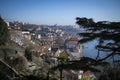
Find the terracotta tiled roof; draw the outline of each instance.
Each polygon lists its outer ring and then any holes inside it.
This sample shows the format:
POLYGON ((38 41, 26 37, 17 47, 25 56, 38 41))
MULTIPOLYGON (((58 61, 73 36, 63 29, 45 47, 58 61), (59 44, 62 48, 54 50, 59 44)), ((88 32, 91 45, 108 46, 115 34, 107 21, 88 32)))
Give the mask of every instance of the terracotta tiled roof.
POLYGON ((75 41, 79 41, 81 39, 78 37, 74 37, 66 39, 68 40, 72 41, 70 40, 75 41))
POLYGON ((81 39, 78 37, 72 37, 74 38, 70 38, 66 39, 66 44, 68 44, 77 45, 79 40, 81 39))
POLYGON ((78 43, 78 41, 67 41, 66 44, 68 44, 77 45, 78 43))

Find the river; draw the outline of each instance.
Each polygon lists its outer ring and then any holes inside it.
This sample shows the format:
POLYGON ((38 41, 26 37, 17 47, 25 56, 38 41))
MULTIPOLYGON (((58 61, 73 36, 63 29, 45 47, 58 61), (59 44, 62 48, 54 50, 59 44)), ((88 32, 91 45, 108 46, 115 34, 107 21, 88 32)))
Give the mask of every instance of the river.
MULTIPOLYGON (((99 50, 95 49, 95 45, 99 44, 98 43, 98 41, 96 40, 94 40, 83 44, 83 56, 88 57, 95 59, 96 59, 98 52, 98 51, 99 50)), ((105 60, 106 61, 111 63, 112 65, 114 63, 113 60, 120 60, 120 56, 116 55, 114 57, 112 56, 105 60)), ((98 59, 104 58, 105 57, 109 54, 111 53, 109 52, 105 52, 101 51, 100 54, 99 58, 98 59)))

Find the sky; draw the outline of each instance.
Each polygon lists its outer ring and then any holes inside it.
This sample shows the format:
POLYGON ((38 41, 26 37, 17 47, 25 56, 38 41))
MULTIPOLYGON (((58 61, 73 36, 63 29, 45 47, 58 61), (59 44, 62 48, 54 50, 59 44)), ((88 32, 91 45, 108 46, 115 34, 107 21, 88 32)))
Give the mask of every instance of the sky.
POLYGON ((61 25, 74 25, 76 21, 75 18, 78 17, 82 17, 93 18, 94 21, 118 21, 116 22, 120 21, 120 0, 0 0, 0 14, 2 18, 8 21, 18 21, 30 23, 35 24, 43 24, 52 25, 56 24, 61 25))

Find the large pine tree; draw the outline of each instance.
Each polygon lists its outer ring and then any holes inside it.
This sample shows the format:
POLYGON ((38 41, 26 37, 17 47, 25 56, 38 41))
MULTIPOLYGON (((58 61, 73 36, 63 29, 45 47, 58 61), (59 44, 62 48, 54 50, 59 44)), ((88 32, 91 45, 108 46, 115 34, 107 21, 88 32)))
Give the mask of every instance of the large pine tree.
MULTIPOLYGON (((96 58, 98 61, 102 61, 107 59, 108 58, 112 56, 119 55, 120 57, 120 22, 112 22, 104 21, 94 22, 92 18, 89 19, 84 17, 82 18, 77 17, 76 19, 76 23, 81 27, 79 28, 82 28, 86 31, 84 32, 80 32, 79 35, 82 36, 82 40, 81 38, 80 42, 83 43, 94 40, 95 39, 97 39, 99 41, 97 45, 95 46, 97 50, 99 51, 103 51, 108 53, 109 52, 109 54, 108 54, 104 57, 103 57, 100 59, 98 59, 98 58, 100 54, 99 52, 98 52, 98 56, 96 56, 96 58)), ((116 62, 120 61, 120 60, 116 60, 118 61, 114 61, 116 62)))
POLYGON ((105 61, 107 59, 112 57, 113 59, 113 64, 115 65, 111 66, 114 68, 107 69, 101 73, 101 76, 99 80, 118 80, 120 79, 119 75, 120 77, 120 58, 116 59, 115 60, 114 56, 120 57, 120 22, 114 22, 104 21, 94 22, 92 18, 89 19, 84 17, 80 18, 78 17, 76 18, 76 22, 80 27, 80 28, 84 29, 84 32, 80 32, 79 35, 83 38, 78 42, 83 43, 85 43, 89 41, 96 40, 94 39, 98 40, 98 44, 96 45, 95 46, 96 49, 98 49, 98 53, 92 53, 94 54, 92 55, 97 54, 96 59, 97 63, 105 61), (103 53, 107 55, 104 57, 100 57, 100 54, 104 54, 99 52, 102 52, 100 51, 105 52, 103 53))

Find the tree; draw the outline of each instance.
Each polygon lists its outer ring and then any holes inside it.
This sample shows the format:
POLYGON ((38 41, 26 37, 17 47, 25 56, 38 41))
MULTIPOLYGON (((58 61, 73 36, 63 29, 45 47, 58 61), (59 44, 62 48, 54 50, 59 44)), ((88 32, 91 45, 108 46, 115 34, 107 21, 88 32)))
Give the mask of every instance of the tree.
POLYGON ((62 73, 63 75, 63 68, 64 70, 63 65, 67 64, 68 58, 68 57, 62 54, 57 57, 58 63, 58 68, 60 72, 60 80, 62 80, 63 76, 62 73))
POLYGON ((26 57, 28 61, 32 61, 32 59, 33 55, 31 49, 33 48, 29 47, 26 47, 25 52, 25 57, 26 57))
POLYGON ((9 29, 8 31, 7 25, 4 20, 0 17, 0 45, 5 45, 9 40, 9 29))
POLYGON ((13 66, 17 67, 16 68, 16 69, 21 70, 22 70, 27 67, 27 60, 24 56, 20 56, 16 58, 13 60, 13 66))
POLYGON ((0 80, 2 79, 3 80, 10 80, 10 79, 4 72, 0 70, 0 80))
POLYGON ((110 54, 103 58, 98 60, 98 61, 102 61, 110 57, 110 56, 117 55, 117 54, 120 55, 120 22, 114 22, 102 21, 96 22, 96 23, 91 20, 92 21, 88 21, 91 19, 83 18, 76 18, 76 22, 80 27, 84 28, 86 32, 80 33, 78 34, 83 37, 79 42, 83 43, 94 40, 94 39, 98 39, 99 43, 95 46, 97 50, 98 49, 100 51, 110 52, 110 54))
POLYGON ((90 80, 90 78, 81 78, 83 79, 79 79, 82 80, 90 80))
MULTIPOLYGON (((96 45, 95 46, 95 47, 98 51, 98 53, 94 53, 92 54, 97 54, 96 59, 97 64, 98 62, 102 62, 111 57, 113 57, 113 61, 114 65, 115 65, 116 62, 117 64, 118 65, 119 62, 120 64, 120 59, 116 60, 114 58, 115 55, 120 56, 120 22, 112 22, 104 21, 94 22, 91 18, 91 20, 87 18, 81 18, 77 17, 76 19, 76 23, 81 27, 79 28, 84 28, 85 32, 82 32, 78 34, 83 38, 78 42, 83 43, 85 43, 89 41, 96 40, 94 39, 98 40, 98 44, 96 45), (106 54, 106 56, 104 57, 99 57, 100 55, 100 51, 105 52, 106 54)), ((101 78, 100 76, 100 80, 117 80, 119 79, 119 75, 115 75, 117 74, 114 72, 106 71, 106 73, 104 76, 103 74, 101 78), (112 77, 108 75, 112 75, 111 74, 116 76, 114 77, 112 77)), ((115 66, 114 67, 113 69, 116 70, 117 68, 119 69, 120 67, 119 66, 115 66)), ((120 74, 119 71, 118 74, 120 74)))

